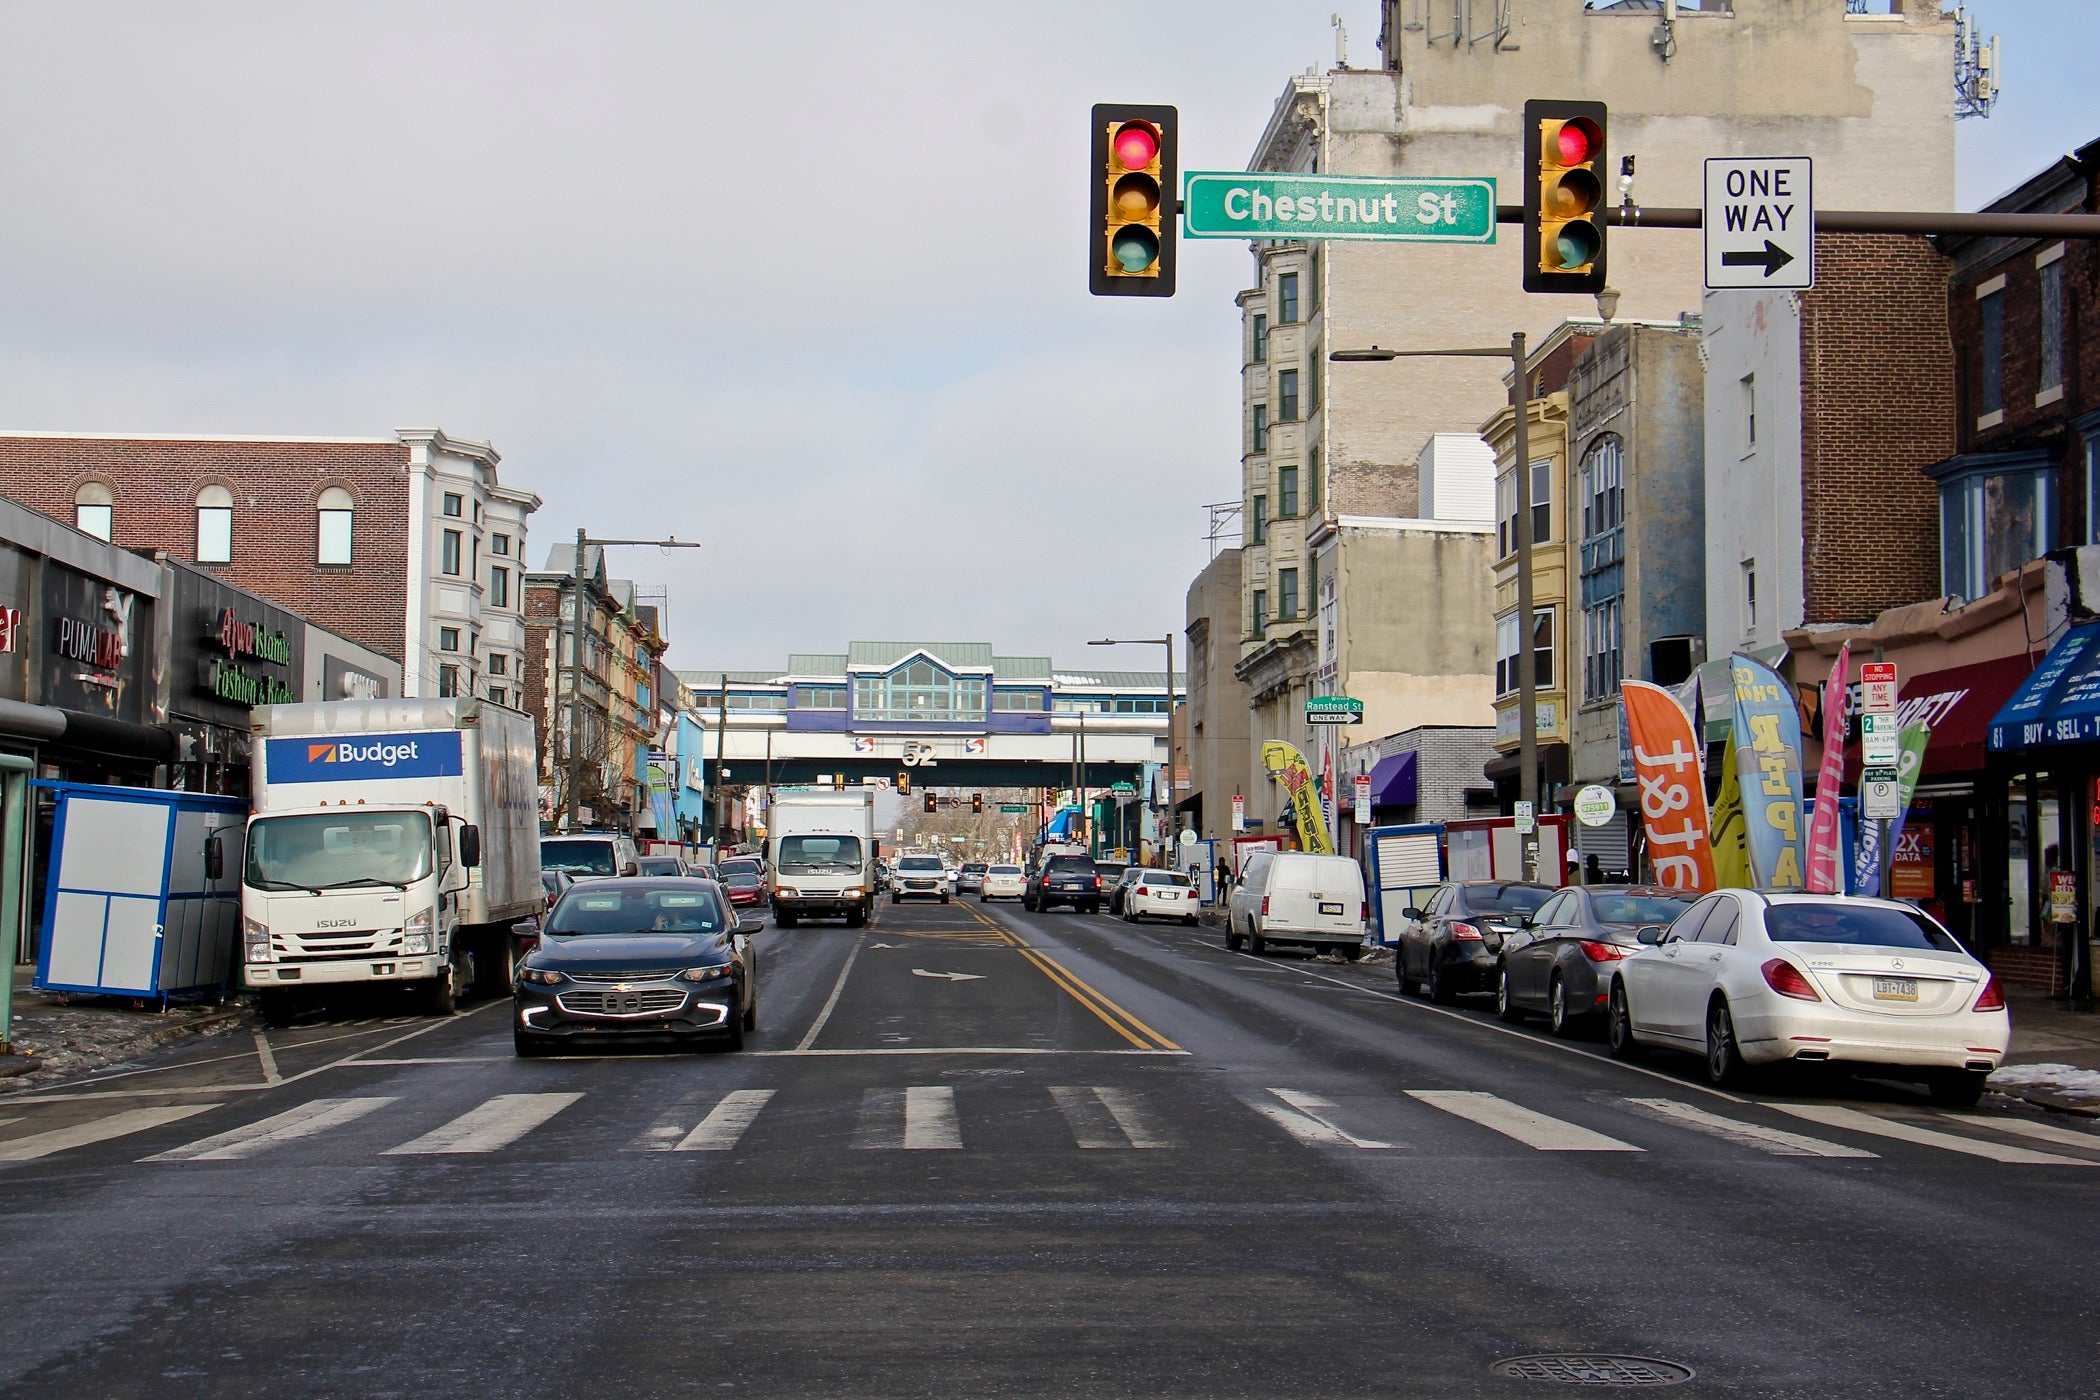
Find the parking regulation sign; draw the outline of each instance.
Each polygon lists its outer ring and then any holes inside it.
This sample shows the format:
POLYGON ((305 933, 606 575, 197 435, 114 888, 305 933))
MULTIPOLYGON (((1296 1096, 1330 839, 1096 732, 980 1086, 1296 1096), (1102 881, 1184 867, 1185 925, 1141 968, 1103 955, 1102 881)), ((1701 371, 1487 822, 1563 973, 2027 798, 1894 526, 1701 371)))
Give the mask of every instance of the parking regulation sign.
POLYGON ((1705 259, 1705 285, 1708 289, 1809 288, 1814 284, 1814 213, 1812 197, 1812 160, 1807 157, 1707 158, 1702 219, 1705 259))

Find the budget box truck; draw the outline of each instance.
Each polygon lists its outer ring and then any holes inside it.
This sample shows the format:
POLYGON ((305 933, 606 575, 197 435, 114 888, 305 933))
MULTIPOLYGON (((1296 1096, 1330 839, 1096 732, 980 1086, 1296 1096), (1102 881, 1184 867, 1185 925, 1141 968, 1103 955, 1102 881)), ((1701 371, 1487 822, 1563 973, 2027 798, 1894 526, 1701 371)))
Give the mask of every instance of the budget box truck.
POLYGON ((773 918, 783 928, 793 927, 806 917, 844 917, 848 927, 864 927, 872 908, 875 884, 874 789, 862 787, 841 789, 776 788, 768 814, 767 851, 773 918))
POLYGON ((515 962, 537 933, 536 916, 544 909, 539 862, 534 719, 484 700, 367 700, 264 706, 253 709, 253 791, 241 883, 243 986, 261 993, 265 1015, 279 1017, 297 996, 355 984, 402 983, 434 1014, 448 1014, 472 986, 491 995, 509 995, 515 962))

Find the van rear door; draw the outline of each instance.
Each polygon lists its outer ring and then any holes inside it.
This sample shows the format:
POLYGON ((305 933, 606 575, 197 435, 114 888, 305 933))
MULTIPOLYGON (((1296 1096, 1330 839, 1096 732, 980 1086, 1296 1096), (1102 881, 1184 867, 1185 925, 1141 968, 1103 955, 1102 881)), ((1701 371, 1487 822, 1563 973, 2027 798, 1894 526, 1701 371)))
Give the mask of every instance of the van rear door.
POLYGON ((1360 937, 1364 890, 1360 866, 1345 857, 1293 853, 1277 857, 1269 888, 1270 908, 1266 927, 1326 934, 1344 938, 1360 937))

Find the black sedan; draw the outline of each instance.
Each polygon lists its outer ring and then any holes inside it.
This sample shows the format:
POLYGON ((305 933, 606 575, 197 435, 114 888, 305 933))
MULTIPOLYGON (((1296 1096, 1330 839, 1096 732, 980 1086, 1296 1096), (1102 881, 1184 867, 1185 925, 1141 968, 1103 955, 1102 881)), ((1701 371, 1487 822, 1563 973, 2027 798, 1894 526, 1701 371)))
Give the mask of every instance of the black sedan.
POLYGON ((1530 926, 1504 938, 1497 1004, 1503 1020, 1516 1020, 1528 1011, 1545 1011, 1556 1035, 1571 1036, 1595 1022, 1606 1007, 1609 968, 1641 947, 1637 934, 1642 927, 1666 927, 1698 898, 1696 894, 1658 886, 1604 885, 1563 889, 1535 912, 1530 926))
POLYGON ((1402 994, 1415 995, 1426 983, 1431 999, 1448 1005, 1459 994, 1490 991, 1496 986, 1503 940, 1557 892, 1545 885, 1503 881, 1450 882, 1439 887, 1421 909, 1408 908, 1396 950, 1396 974, 1402 994))
POLYGON ((587 882, 570 889, 549 916, 539 943, 517 971, 514 995, 514 1042, 517 1055, 530 1056, 624 1041, 703 1042, 739 1050, 756 1023, 756 958, 749 939, 763 920, 736 916, 716 883, 691 879, 626 877, 587 882))

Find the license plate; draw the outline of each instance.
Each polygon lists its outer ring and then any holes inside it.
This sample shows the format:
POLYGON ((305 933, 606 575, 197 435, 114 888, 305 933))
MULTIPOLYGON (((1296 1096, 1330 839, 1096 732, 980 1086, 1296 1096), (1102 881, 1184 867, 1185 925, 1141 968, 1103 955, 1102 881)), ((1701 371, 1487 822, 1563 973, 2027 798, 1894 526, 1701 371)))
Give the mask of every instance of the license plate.
POLYGON ((1874 979, 1873 992, 1875 1000, 1903 1001, 1914 1002, 1919 1000, 1918 980, 1914 978, 1878 977, 1874 979))
POLYGON ((1344 911, 1343 903, 1338 902, 1321 902, 1318 907, 1321 914, 1326 915, 1341 915, 1344 911))

